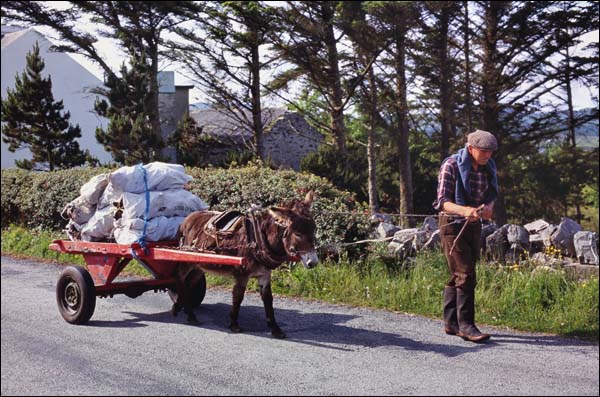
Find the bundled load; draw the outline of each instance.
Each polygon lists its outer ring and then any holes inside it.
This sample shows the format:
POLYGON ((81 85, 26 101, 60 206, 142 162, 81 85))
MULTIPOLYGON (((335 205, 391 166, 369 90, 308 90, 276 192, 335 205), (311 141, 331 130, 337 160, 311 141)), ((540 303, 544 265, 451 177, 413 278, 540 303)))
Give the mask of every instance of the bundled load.
POLYGON ((63 218, 70 219, 65 231, 71 240, 96 241, 109 241, 114 239, 118 244, 130 244, 140 239, 147 241, 170 240, 176 238, 178 227, 190 212, 208 209, 208 205, 198 197, 183 188, 193 178, 186 174, 182 165, 154 162, 146 165, 123 167, 109 174, 103 174, 96 176, 80 188, 80 196, 66 205, 62 213, 63 218))

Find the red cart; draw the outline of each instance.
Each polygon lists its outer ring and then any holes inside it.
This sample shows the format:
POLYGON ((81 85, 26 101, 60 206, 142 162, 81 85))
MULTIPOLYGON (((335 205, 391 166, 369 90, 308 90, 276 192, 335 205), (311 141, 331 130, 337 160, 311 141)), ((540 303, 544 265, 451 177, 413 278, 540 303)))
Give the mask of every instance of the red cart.
MULTIPOLYGON (((116 294, 124 294, 129 297, 134 298, 149 290, 168 292, 172 300, 176 300, 174 272, 176 268, 174 264, 184 262, 242 266, 246 265, 246 258, 198 252, 178 251, 176 242, 148 242, 144 248, 139 243, 127 244, 58 240, 49 245, 50 249, 64 253, 75 254, 82 254, 89 270, 76 266, 69 266, 61 273, 56 288, 58 308, 64 319, 71 324, 85 324, 91 317, 95 309, 96 297, 111 297, 116 294), (113 281, 134 257, 154 276, 155 279, 120 282, 113 281)), ((194 288, 193 303, 196 308, 204 298, 206 290, 206 279, 202 275, 199 282, 194 288)))

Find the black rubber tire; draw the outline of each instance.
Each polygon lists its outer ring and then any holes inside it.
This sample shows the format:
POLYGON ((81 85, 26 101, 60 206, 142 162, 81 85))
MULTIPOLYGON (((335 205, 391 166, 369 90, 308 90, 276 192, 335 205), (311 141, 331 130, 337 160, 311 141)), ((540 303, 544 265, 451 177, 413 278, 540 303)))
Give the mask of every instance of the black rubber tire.
POLYGON ((68 323, 79 325, 84 324, 91 318, 94 312, 96 303, 96 298, 95 287, 91 276, 87 270, 81 267, 71 266, 65 269, 61 274, 58 280, 56 290, 56 295, 59 312, 68 323))
MULTIPOLYGON (((202 302, 205 296, 206 292, 206 278, 204 273, 197 270, 193 270, 194 274, 189 274, 194 278, 198 277, 198 281, 192 288, 192 306, 195 310, 202 302)), ((173 303, 177 302, 178 295, 176 291, 170 287, 167 291, 173 303)))

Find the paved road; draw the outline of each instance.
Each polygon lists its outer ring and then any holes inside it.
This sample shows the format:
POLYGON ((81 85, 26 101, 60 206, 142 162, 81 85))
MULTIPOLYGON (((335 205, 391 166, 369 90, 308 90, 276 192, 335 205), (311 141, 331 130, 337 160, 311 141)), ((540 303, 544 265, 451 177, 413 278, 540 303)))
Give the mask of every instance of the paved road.
POLYGON ((86 326, 69 325, 59 315, 55 300, 55 285, 62 268, 58 266, 2 257, 1 264, 1 395, 10 395, 599 395, 599 345, 550 336, 529 334, 483 327, 495 335, 489 343, 478 345, 441 333, 442 321, 388 312, 276 297, 276 315, 289 338, 282 340, 271 339, 266 326, 260 296, 248 293, 242 307, 239 324, 247 330, 242 334, 232 334, 226 329, 230 298, 228 290, 208 289, 205 301, 197 311, 201 325, 188 325, 182 315, 174 319, 169 313, 170 301, 166 294, 149 292, 133 300, 122 295, 111 299, 98 299, 95 314, 86 326))

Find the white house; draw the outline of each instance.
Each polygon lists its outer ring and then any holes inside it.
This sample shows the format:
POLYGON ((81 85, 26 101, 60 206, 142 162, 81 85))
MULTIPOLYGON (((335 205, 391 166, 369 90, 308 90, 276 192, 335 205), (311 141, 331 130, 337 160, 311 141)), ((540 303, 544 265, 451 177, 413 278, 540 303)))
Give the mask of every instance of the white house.
MULTIPOLYGON (((15 75, 22 74, 26 66, 26 53, 31 52, 36 40, 40 49, 40 55, 45 62, 44 76, 50 75, 52 82, 52 90, 55 101, 63 100, 64 110, 71 113, 70 123, 74 125, 79 124, 82 136, 78 140, 82 150, 88 149, 94 157, 98 158, 101 163, 112 162, 112 156, 96 141, 95 130, 97 126, 107 127, 107 119, 99 116, 93 111, 96 95, 88 92, 90 88, 101 86, 103 82, 95 76, 66 53, 52 52, 48 49, 53 45, 46 37, 33 28, 21 29, 9 26, 2 26, 1 55, 1 97, 6 98, 7 88, 14 89, 15 75)), ((13 153, 8 150, 8 144, 1 142, 1 169, 15 167, 15 159, 31 159, 31 154, 28 149, 23 149, 13 153)))

